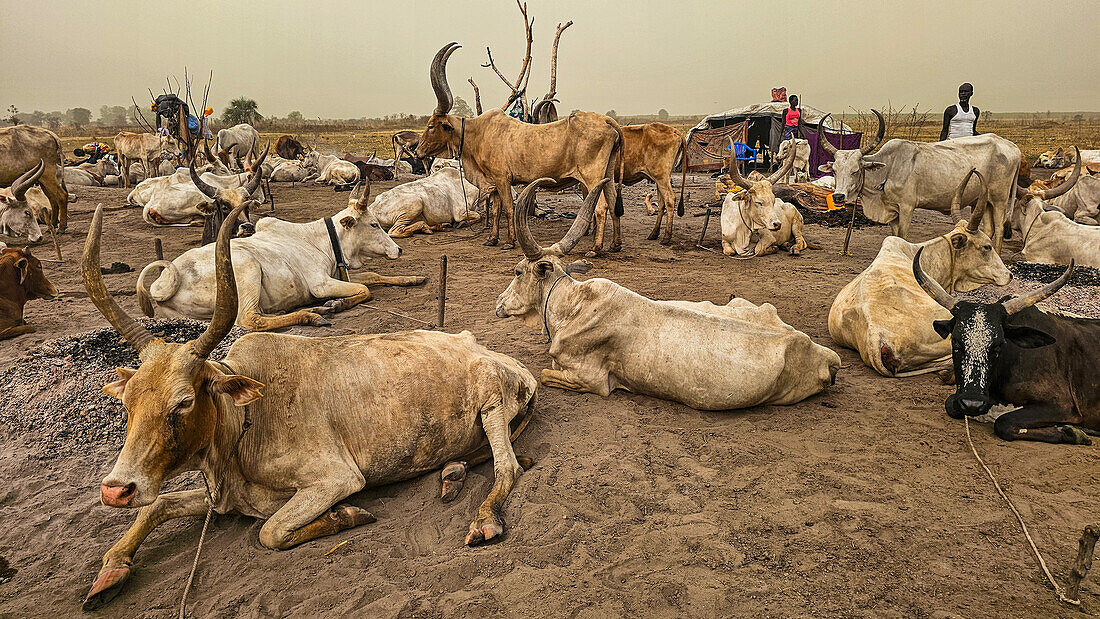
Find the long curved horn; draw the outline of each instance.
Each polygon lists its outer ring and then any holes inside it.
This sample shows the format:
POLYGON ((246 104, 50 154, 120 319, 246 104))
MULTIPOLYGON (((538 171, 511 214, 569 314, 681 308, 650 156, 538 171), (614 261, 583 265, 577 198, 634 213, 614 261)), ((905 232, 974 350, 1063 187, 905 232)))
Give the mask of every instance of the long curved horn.
POLYGON ((824 132, 826 127, 825 123, 831 114, 826 114, 819 123, 818 130, 816 134, 819 147, 824 148, 830 155, 835 157, 838 150, 838 148, 834 146, 824 138, 824 132))
POLYGON ((147 329, 132 318, 116 303, 107 290, 101 274, 99 262, 103 212, 103 205, 99 203, 93 216, 86 241, 81 266, 83 280, 90 299, 107 320, 140 355, 154 337, 147 329))
POLYGON ((781 180, 787 178, 793 166, 797 154, 796 147, 792 137, 791 150, 791 154, 783 164, 782 168, 770 176, 766 180, 772 185, 776 184, 781 180))
POLYGON ((258 189, 263 176, 263 171, 262 164, 268 154, 270 147, 270 142, 268 142, 258 159, 252 165, 252 175, 245 186, 249 196, 251 195, 258 189))
POLYGON ((1038 196, 1043 200, 1050 200, 1066 193, 1074 186, 1080 176, 1082 163, 1079 148, 1075 146, 1076 154, 1077 159, 1072 173, 1058 185, 1050 189, 1038 192, 1038 196))
POLYGON ((40 178, 44 170, 44 160, 40 159, 39 163, 34 167, 18 177, 12 185, 11 190, 15 199, 21 202, 25 200, 25 194, 40 178))
POLYGON ((1003 305, 1007 314, 1012 315, 1034 305, 1052 295, 1067 283, 1075 268, 1075 261, 1071 259, 1070 264, 1064 273, 1056 280, 1029 294, 1022 297, 1006 300, 1003 305))
POLYGON ((430 81, 437 97, 437 106, 433 114, 447 114, 453 106, 453 99, 446 76, 446 64, 450 55, 461 46, 455 42, 451 42, 439 50, 431 63, 430 72, 430 81))
MULTIPOLYGON (((530 232, 528 218, 530 213, 533 209, 536 190, 543 185, 555 182, 550 178, 540 178, 527 185, 521 192, 514 205, 514 218, 517 241, 526 258, 531 262, 540 259, 545 253, 542 247, 535 240, 530 232)), ((503 191, 510 191, 506 186, 503 191)), ((496 191, 502 191, 499 186, 496 191)))
POLYGON ((222 223, 216 240, 214 257, 216 273, 216 292, 214 312, 209 326, 192 344, 193 353, 200 358, 207 358, 211 352, 225 337, 235 324, 238 311, 238 296, 231 256, 230 239, 244 209, 252 204, 259 205, 254 201, 245 201, 231 211, 222 223))
MULTIPOLYGON (((956 220, 962 207, 962 201, 964 196, 965 190, 971 176, 977 173, 975 168, 972 168, 963 179, 956 191, 953 197, 950 209, 951 216, 953 221, 956 220)), ((974 208, 978 208, 976 204, 974 208)))
POLYGON ((562 239, 550 248, 551 252, 555 247, 563 255, 568 254, 581 239, 594 218, 595 207, 607 183, 611 182, 611 178, 604 178, 590 191, 576 217, 574 221, 562 239))
POLYGON ((922 246, 918 248, 913 260, 912 270, 917 282, 926 293, 934 300, 946 309, 950 311, 956 306, 957 299, 945 291, 939 283, 926 275, 919 263, 924 247, 922 246))
POLYGON ((748 181, 741 175, 733 141, 732 137, 729 137, 728 140, 730 145, 729 173, 731 178, 736 184, 744 189, 748 190, 752 190, 752 183, 748 181))
POLYGON ((353 196, 356 196, 354 203, 354 209, 362 214, 368 207, 371 190, 371 185, 368 178, 365 182, 361 180, 353 190, 353 196))
POLYGON ((879 125, 875 143, 866 148, 861 147, 860 150, 862 155, 868 155, 878 147, 884 140, 886 128, 886 124, 883 115, 877 110, 872 109, 872 111, 877 117, 879 125))
POLYGON ((189 164, 189 170, 192 181, 199 190, 202 193, 209 198, 215 199, 217 194, 217 189, 207 184, 200 178, 195 169, 194 163, 194 159, 193 157, 189 164))
POLYGON ((988 202, 988 188, 984 177, 976 168, 972 168, 958 190, 955 198, 961 204, 962 195, 965 189, 965 186, 971 175, 975 175, 979 180, 981 187, 978 200, 973 207, 971 216, 966 229, 971 233, 977 232, 981 224, 983 214, 988 202))

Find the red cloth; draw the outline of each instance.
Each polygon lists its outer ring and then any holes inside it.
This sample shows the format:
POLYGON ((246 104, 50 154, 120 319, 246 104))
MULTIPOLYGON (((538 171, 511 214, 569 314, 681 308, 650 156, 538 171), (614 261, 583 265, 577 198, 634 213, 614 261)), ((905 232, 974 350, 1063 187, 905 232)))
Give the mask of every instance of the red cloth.
POLYGON ((785 115, 785 125, 789 127, 794 127, 798 126, 800 117, 800 109, 792 109, 788 108, 785 115))
POLYGON ((778 88, 772 88, 771 92, 772 94, 772 102, 787 101, 787 91, 785 87, 778 88))

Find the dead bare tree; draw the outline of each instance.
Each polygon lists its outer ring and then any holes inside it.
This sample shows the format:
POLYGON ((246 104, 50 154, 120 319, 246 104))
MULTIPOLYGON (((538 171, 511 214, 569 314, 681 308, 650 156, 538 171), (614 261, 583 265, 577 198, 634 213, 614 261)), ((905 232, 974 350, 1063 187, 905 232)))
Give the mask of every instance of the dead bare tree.
POLYGON ((529 18, 526 4, 516 0, 517 5, 522 15, 524 22, 526 44, 525 51, 519 74, 514 82, 508 80, 496 65, 489 47, 486 47, 488 62, 483 67, 492 69, 511 91, 511 95, 500 109, 505 110, 518 99, 523 107, 524 116, 529 118, 530 108, 526 95, 527 80, 529 80, 532 43, 533 23, 533 18, 529 18))
POLYGON ((483 113, 478 86, 472 78, 468 78, 468 81, 472 87, 474 92, 476 114, 479 116, 483 113))
POLYGON ((558 48, 561 34, 574 23, 571 20, 564 24, 558 24, 552 48, 550 71, 550 87, 546 95, 536 103, 532 112, 532 121, 537 124, 543 124, 556 121, 558 116, 555 104, 556 98, 557 64, 558 48))

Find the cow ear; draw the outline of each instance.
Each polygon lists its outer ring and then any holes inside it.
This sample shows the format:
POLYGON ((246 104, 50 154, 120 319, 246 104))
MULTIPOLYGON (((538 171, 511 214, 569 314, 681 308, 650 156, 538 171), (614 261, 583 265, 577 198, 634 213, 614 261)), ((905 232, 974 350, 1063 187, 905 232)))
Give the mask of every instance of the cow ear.
POLYGON ((932 324, 935 331, 941 338, 946 339, 952 332, 954 325, 954 319, 949 320, 934 320, 932 324))
POLYGON ((211 380, 209 388, 211 393, 222 393, 231 396, 236 406, 245 406, 260 399, 264 396, 261 391, 263 384, 250 378, 239 375, 219 374, 211 380))
POLYGON ((103 392, 120 400, 122 399, 126 385, 131 377, 136 374, 137 370, 117 366, 116 371, 121 379, 106 385, 102 388, 103 392))
POLYGON ((1022 348, 1037 348, 1050 345, 1055 343, 1056 339, 1050 335, 1040 330, 1031 327, 1006 324, 1004 326, 1004 332, 1007 339, 1014 344, 1022 348))
POLYGON ((22 285, 25 281, 28 274, 29 268, 29 263, 26 257, 22 257, 16 261, 15 266, 20 274, 19 283, 22 285))
POLYGON ((544 277, 553 271, 554 267, 553 263, 548 260, 540 260, 534 264, 534 269, 536 276, 541 278, 544 277))
POLYGON ((833 162, 828 162, 818 166, 819 171, 826 173, 833 173, 833 162))
POLYGON ((954 235, 950 235, 948 238, 952 246, 955 250, 959 250, 963 249, 966 245, 968 240, 966 234, 958 234, 954 235))
POLYGON ((565 272, 569 274, 573 274, 577 273, 582 274, 587 273, 593 265, 587 261, 583 260, 579 260, 571 263, 565 267, 565 272))
POLYGON ((862 166, 866 169, 879 169, 885 167, 886 163, 875 161, 864 161, 862 166))
POLYGON ((349 230, 357 224, 357 219, 351 216, 346 216, 339 221, 340 225, 344 228, 349 230))

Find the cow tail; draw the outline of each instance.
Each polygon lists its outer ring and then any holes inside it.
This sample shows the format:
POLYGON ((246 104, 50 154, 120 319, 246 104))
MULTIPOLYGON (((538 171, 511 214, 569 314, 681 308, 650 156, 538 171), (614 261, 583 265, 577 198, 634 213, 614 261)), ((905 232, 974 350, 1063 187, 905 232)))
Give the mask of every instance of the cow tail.
POLYGON ((681 172, 681 188, 679 200, 677 208, 677 215, 683 217, 685 212, 684 205, 684 199, 686 183, 686 176, 688 161, 687 162, 688 154, 686 140, 681 134, 681 151, 680 164, 682 169, 681 172))
POLYGON ((625 211, 623 203, 622 191, 623 185, 625 159, 624 148, 624 138, 620 127, 615 122, 614 127, 617 134, 616 144, 613 149, 613 153, 617 151, 618 155, 618 170, 616 180, 616 200, 614 210, 615 217, 622 217, 625 211))
POLYGON ((168 277, 167 283, 170 290, 167 294, 161 295, 158 301, 163 301, 175 295, 179 287, 178 271, 174 264, 166 260, 157 260, 146 266, 138 276, 136 284, 136 294, 139 306, 146 317, 154 317, 154 307, 151 293, 145 284, 145 278, 150 271, 155 268, 164 268, 163 274, 168 277))

